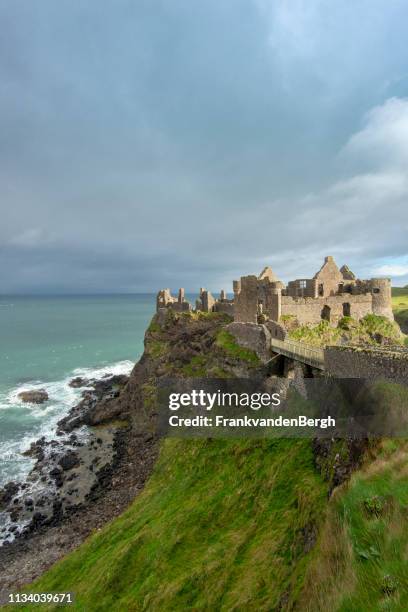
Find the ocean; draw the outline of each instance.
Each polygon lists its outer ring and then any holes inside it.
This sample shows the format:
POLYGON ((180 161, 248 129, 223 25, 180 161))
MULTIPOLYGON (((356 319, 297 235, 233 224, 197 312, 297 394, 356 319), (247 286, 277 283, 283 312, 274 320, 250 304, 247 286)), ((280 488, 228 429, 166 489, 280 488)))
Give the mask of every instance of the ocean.
POLYGON ((53 437, 57 423, 79 399, 82 390, 69 387, 69 381, 76 376, 99 378, 106 374, 128 374, 143 352, 143 336, 155 309, 155 296, 151 294, 131 295, 34 297, 0 296, 0 487, 10 480, 19 480, 25 477, 31 469, 32 461, 21 454, 34 441, 43 436, 49 439, 53 437), (20 390, 44 388, 48 393, 50 399, 42 405, 24 404, 17 397, 20 390))

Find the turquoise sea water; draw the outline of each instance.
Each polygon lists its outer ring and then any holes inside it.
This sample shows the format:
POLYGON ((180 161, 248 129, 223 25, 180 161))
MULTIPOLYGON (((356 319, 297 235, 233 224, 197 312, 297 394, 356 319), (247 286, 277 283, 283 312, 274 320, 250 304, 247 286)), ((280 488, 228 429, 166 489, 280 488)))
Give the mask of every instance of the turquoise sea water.
POLYGON ((9 480, 19 479, 29 472, 31 461, 20 454, 35 440, 42 436, 52 437, 57 422, 78 400, 81 391, 72 389, 67 385, 73 376, 100 377, 108 373, 128 373, 142 353, 144 333, 154 311, 154 296, 149 294, 136 295, 43 297, 0 296, 0 486, 9 480), (16 397, 21 390, 44 387, 49 395, 49 401, 41 405, 22 404, 16 397))

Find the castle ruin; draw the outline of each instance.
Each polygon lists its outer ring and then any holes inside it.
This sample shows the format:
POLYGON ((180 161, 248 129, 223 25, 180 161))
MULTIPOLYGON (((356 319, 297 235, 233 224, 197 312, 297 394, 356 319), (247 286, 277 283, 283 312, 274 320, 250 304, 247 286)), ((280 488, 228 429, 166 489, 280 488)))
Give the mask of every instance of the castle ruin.
MULTIPOLYGON (((202 288, 195 306, 196 310, 207 312, 224 312, 233 316, 234 321, 254 323, 269 321, 279 322, 284 317, 293 317, 300 324, 318 324, 322 319, 335 326, 343 316, 350 316, 358 320, 371 313, 394 320, 391 302, 391 281, 387 278, 374 278, 367 280, 359 280, 346 265, 339 269, 332 256, 327 256, 321 268, 311 279, 303 278, 290 281, 285 285, 275 274, 270 267, 266 267, 259 276, 254 275, 244 276, 237 281, 233 281, 234 298, 230 300, 224 290, 217 299, 208 291, 202 288)), ((160 290, 157 296, 157 310, 164 308, 171 308, 179 312, 192 310, 191 304, 185 300, 184 290, 180 288, 178 298, 173 297, 169 289, 160 290)))

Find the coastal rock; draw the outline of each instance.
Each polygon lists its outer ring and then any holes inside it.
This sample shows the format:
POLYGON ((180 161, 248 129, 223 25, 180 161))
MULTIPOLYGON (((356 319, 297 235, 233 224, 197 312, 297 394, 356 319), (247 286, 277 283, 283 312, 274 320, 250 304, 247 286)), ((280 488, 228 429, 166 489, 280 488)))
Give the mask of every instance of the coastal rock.
POLYGON ((34 458, 38 461, 42 461, 45 456, 44 450, 44 446, 46 442, 44 436, 38 440, 32 443, 31 444, 28 450, 27 450, 22 453, 24 457, 25 456, 34 458))
MULTIPOLYGON (((120 410, 120 393, 128 382, 129 376, 111 376, 98 380, 75 380, 74 385, 88 385, 81 391, 81 400, 58 425, 55 438, 50 441, 43 437, 33 443, 24 455, 36 460, 24 483, 9 483, 0 490, 0 511, 3 515, 0 530, 0 551, 17 550, 39 534, 73 519, 79 510, 86 511, 91 502, 110 489, 112 476, 126 451, 127 427, 108 422, 120 410), (83 425, 100 424, 95 432, 92 427, 83 429, 83 425)), ((45 402, 45 390, 28 390, 23 392, 28 401, 40 400, 39 391, 45 402)), ((124 495, 129 504, 129 493, 127 488, 124 495)), ((36 555, 35 543, 32 554, 36 555)), ((0 573, 2 569, 0 554, 0 573)))
POLYGON ((130 377, 123 375, 117 375, 99 380, 88 381, 89 386, 93 389, 85 389, 81 395, 82 399, 80 403, 73 408, 71 410, 67 416, 60 420, 58 424, 59 432, 69 433, 83 425, 98 425, 114 418, 121 418, 121 406, 114 401, 118 398, 121 392, 128 382, 130 377))
POLYGON ((0 491, 0 511, 7 506, 17 493, 18 493, 20 486, 18 483, 12 482, 8 482, 0 491))
POLYGON ((63 483, 63 478, 62 471, 59 467, 54 467, 49 473, 49 474, 54 481, 56 486, 56 487, 60 488, 61 487, 63 483))
POLYGON ((25 403, 30 403, 41 404, 45 402, 49 399, 48 393, 43 389, 37 390, 31 390, 23 391, 18 394, 18 398, 25 403))
POLYGON ((75 467, 79 466, 79 458, 77 453, 73 451, 68 451, 58 462, 58 463, 64 471, 67 471, 75 467))
POLYGON ((69 386, 73 388, 80 388, 88 385, 90 381, 81 377, 75 377, 69 382, 69 386))
POLYGON ((108 378, 104 378, 99 380, 94 381, 93 386, 98 399, 100 399, 108 394, 113 397, 117 397, 119 393, 129 380, 129 376, 125 375, 115 375, 108 378))
POLYGON ((125 414, 122 414, 122 409, 121 405, 115 402, 105 401, 96 403, 92 408, 90 408, 84 417, 84 421, 87 425, 94 426, 103 424, 114 419, 118 419, 125 418, 125 414))

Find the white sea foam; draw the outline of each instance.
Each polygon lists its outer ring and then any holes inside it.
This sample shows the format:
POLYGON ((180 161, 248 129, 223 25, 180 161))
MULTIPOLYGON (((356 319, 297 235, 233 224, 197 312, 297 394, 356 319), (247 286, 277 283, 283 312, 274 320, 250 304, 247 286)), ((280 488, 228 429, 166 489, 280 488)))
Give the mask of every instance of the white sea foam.
MULTIPOLYGON (((54 438, 58 421, 66 415, 72 407, 79 402, 83 388, 76 389, 69 386, 69 382, 76 377, 81 377, 85 379, 100 379, 109 375, 129 374, 134 364, 130 360, 127 360, 92 368, 77 368, 60 380, 48 382, 37 380, 18 385, 4 394, 0 394, 0 411, 12 411, 22 413, 20 418, 30 423, 24 434, 15 437, 2 443, 0 459, 0 487, 9 480, 21 480, 25 478, 33 465, 33 460, 22 455, 30 446, 34 442, 43 436, 47 441, 54 438), (49 400, 43 404, 23 403, 18 396, 22 391, 44 389, 48 394, 49 400)), ((81 438, 86 435, 86 427, 78 433, 81 438)))

